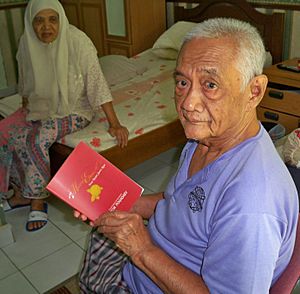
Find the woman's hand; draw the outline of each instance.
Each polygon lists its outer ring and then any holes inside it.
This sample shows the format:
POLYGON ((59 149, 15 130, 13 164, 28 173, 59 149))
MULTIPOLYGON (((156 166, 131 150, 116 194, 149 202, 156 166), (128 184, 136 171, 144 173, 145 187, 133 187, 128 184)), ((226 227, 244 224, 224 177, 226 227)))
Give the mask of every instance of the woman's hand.
POLYGON ((112 212, 108 212, 103 214, 100 218, 95 221, 95 225, 98 226, 98 231, 103 234, 110 239, 126 254, 131 257, 135 256, 150 246, 154 246, 152 242, 149 234, 144 224, 141 216, 134 213, 130 213, 122 211, 116 211, 112 212))
POLYGON ((125 148, 123 147, 127 146, 129 133, 127 128, 121 125, 116 125, 118 126, 110 126, 108 131, 109 133, 112 137, 116 137, 118 145, 119 146, 122 148, 125 148))
POLYGON ((126 146, 127 146, 128 139, 129 133, 127 128, 121 125, 113 107, 113 106, 112 102, 109 102, 102 104, 102 108, 107 118, 109 124, 109 128, 108 132, 112 137, 116 137, 118 145, 122 148, 126 146))

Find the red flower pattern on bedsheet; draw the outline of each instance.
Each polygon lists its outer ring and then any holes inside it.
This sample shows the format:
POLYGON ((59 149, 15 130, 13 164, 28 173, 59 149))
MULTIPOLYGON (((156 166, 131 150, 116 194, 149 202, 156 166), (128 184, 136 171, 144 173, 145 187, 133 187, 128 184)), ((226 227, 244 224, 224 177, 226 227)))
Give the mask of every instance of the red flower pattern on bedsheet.
POLYGON ((97 137, 94 137, 90 143, 92 146, 96 147, 100 147, 101 143, 101 139, 97 137))
POLYGON ((135 90, 133 89, 131 89, 125 92, 128 94, 131 95, 136 95, 138 92, 135 90))
POLYGON ((163 109, 167 107, 165 104, 161 104, 161 102, 159 101, 154 101, 155 104, 160 104, 156 106, 156 108, 161 109, 163 109))
MULTIPOLYGON (((170 79, 171 74, 172 76, 173 70, 165 70, 163 73, 158 76, 154 77, 156 78, 151 78, 147 81, 142 81, 133 85, 131 84, 123 88, 113 91, 112 92, 113 98, 114 96, 114 104, 116 105, 120 103, 125 102, 125 106, 127 104, 125 101, 129 99, 142 100, 142 96, 149 91, 151 91, 154 87, 163 82, 170 79)), ((159 89, 158 88, 158 93, 153 92, 154 94, 161 95, 161 93, 159 89)))
POLYGON ((142 128, 138 129, 134 132, 136 135, 142 135, 144 133, 144 129, 142 128))
POLYGON ((99 123, 106 122, 107 120, 107 118, 105 117, 100 117, 98 120, 99 123))

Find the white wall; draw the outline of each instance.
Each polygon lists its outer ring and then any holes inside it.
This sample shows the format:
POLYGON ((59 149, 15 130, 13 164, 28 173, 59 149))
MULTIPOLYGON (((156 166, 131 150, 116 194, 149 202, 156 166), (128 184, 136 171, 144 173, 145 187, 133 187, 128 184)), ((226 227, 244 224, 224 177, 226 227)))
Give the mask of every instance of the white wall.
POLYGON ((1 51, 1 47, 0 49, 0 89, 4 89, 8 86, 7 83, 6 76, 4 68, 3 59, 1 51))
MULTIPOLYGON (((23 15, 21 9, 12 9, 7 12, 3 10, 0 10, 0 26, 1 30, 0 37, 0 50, 2 54, 3 60, 3 66, 5 71, 5 75, 0 74, 0 85, 7 84, 9 87, 17 83, 16 58, 16 51, 19 40, 24 28, 23 23, 23 15), (14 49, 14 44, 16 45, 14 49)), ((1 68, 1 62, 0 65, 1 68)))
POLYGON ((291 44, 289 54, 290 58, 292 58, 296 57, 300 58, 300 11, 294 11, 293 14, 292 23, 291 40, 291 44))

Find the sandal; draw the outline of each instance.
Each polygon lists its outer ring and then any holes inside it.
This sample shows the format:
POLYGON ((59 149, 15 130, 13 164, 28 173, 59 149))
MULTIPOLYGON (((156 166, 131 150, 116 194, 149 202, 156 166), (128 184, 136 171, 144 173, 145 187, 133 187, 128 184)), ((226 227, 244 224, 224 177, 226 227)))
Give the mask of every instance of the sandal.
POLYGON ((44 203, 44 207, 43 210, 31 210, 29 214, 28 220, 26 224, 26 230, 30 232, 36 231, 43 228, 47 223, 48 221, 48 217, 47 210, 48 212, 48 207, 47 203, 44 203), (41 227, 35 228, 29 228, 29 225, 33 223, 37 223, 39 222, 43 224, 41 227))
POLYGON ((3 199, 2 203, 4 212, 12 211, 13 210, 19 208, 30 206, 30 203, 26 204, 22 204, 14 205, 14 206, 10 204, 9 199, 3 199))
POLYGON ((8 192, 4 192, 2 198, 2 199, 6 199, 7 200, 13 197, 14 195, 14 190, 13 189, 9 189, 8 192))

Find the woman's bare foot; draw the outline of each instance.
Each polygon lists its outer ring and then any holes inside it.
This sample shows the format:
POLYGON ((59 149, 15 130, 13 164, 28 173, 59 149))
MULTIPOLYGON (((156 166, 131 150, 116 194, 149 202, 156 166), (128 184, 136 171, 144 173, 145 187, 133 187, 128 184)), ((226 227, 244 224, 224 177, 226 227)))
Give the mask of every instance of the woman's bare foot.
POLYGON ((22 197, 21 193, 18 189, 14 188, 14 195, 10 198, 7 200, 9 204, 12 208, 19 206, 25 205, 29 205, 31 202, 31 200, 27 198, 22 197))
POLYGON ((44 201, 43 199, 31 199, 25 198, 22 196, 20 191, 14 187, 14 194, 10 199, 6 200, 10 208, 13 209, 17 207, 29 205, 31 206, 31 208, 28 221, 26 225, 26 229, 29 231, 35 231, 41 228, 47 224, 47 205, 44 201))

